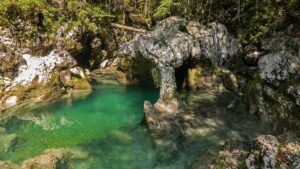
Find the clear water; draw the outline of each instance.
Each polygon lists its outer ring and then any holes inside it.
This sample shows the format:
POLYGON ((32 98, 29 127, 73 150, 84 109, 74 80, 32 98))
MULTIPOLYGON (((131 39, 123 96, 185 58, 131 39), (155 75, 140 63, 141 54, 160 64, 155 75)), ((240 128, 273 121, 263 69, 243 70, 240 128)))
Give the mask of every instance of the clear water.
MULTIPOLYGON (((28 158, 38 155, 43 151, 48 148, 72 147, 76 146, 85 151, 83 153, 89 153, 88 165, 83 168, 118 168, 122 165, 130 168, 132 161, 136 161, 134 168, 144 168, 144 166, 150 166, 151 160, 146 160, 152 156, 151 145, 146 128, 140 125, 141 120, 143 116, 143 104, 144 100, 149 100, 154 102, 158 96, 158 90, 133 87, 129 88, 116 85, 95 85, 96 91, 85 98, 72 100, 68 99, 61 100, 38 106, 24 110, 5 123, 2 127, 6 128, 6 133, 15 133, 18 137, 18 142, 11 152, 1 154, 1 160, 10 160, 18 163, 28 158)), ((83 164, 78 164, 81 169, 83 164)))
POLYGON ((188 106, 200 110, 199 115, 203 120, 203 131, 210 131, 215 134, 201 134, 204 136, 192 141, 187 144, 186 150, 182 150, 181 158, 174 159, 174 162, 166 164, 161 163, 157 158, 155 149, 151 142, 150 137, 146 128, 140 124, 143 117, 143 104, 144 100, 149 100, 153 103, 158 97, 159 89, 131 87, 130 88, 117 85, 95 85, 96 91, 86 97, 71 99, 64 99, 53 102, 34 105, 22 109, 8 120, 2 120, 0 127, 0 146, 5 143, 1 139, 1 135, 9 135, 13 134, 18 137, 11 146, 0 153, 0 160, 8 160, 19 163, 31 157, 37 156, 46 149, 51 148, 72 148, 81 158, 77 160, 70 161, 70 169, 134 169, 171 168, 178 169, 190 167, 194 157, 199 157, 197 164, 204 167, 208 162, 216 157, 219 150, 224 146, 224 142, 227 138, 234 139, 250 140, 253 136, 266 132, 265 127, 254 118, 246 115, 245 108, 227 109, 230 99, 223 99, 230 96, 218 96, 204 92, 189 94, 182 94, 183 99, 186 101, 188 106), (215 123, 223 124, 218 126, 215 123))

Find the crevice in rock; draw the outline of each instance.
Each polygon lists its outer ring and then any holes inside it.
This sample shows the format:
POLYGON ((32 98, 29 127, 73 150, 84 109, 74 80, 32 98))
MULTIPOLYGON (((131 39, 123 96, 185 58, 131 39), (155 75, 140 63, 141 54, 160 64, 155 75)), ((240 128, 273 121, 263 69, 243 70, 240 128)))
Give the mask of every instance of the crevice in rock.
POLYGON ((126 56, 124 57, 119 59, 117 67, 117 71, 118 79, 121 83, 129 85, 136 85, 150 87, 159 87, 160 83, 160 75, 157 67, 150 61, 142 57, 134 57, 126 56))

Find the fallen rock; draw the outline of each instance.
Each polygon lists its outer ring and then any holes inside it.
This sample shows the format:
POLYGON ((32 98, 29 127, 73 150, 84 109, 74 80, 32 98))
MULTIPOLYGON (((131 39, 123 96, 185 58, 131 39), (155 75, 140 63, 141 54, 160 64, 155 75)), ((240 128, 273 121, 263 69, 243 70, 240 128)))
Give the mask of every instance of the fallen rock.
POLYGON ((83 69, 79 67, 70 68, 68 73, 64 73, 64 79, 61 78, 62 83, 63 83, 67 84, 63 86, 67 87, 70 87, 75 90, 92 90, 92 88, 88 80, 88 78, 85 73, 83 69))

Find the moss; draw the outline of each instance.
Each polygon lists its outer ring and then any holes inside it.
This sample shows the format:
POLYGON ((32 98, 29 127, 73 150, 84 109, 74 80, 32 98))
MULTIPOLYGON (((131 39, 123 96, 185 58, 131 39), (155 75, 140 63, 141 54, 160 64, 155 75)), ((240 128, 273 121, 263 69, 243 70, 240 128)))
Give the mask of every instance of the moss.
POLYGON ((172 1, 174 0, 162 0, 157 8, 154 14, 154 17, 158 19, 162 19, 167 17, 171 15, 171 8, 174 2, 172 1))
POLYGON ((12 96, 17 96, 19 100, 34 99, 40 98, 41 99, 49 99, 57 97, 59 97, 62 93, 60 90, 60 85, 58 73, 56 73, 47 81, 50 83, 39 83, 37 78, 33 80, 30 84, 26 85, 20 86, 15 90, 8 94, 12 96))
POLYGON ((152 73, 153 64, 147 60, 141 57, 134 58, 132 57, 126 57, 128 58, 124 58, 118 62, 117 71, 118 80, 122 83, 125 84, 130 84, 135 85, 137 84, 145 86, 153 86, 155 85, 153 80, 152 73))
POLYGON ((238 168, 241 169, 247 169, 248 168, 247 165, 246 160, 242 159, 243 160, 239 160, 238 163, 238 168))
POLYGON ((255 91, 256 87, 257 84, 262 82, 262 81, 258 74, 254 76, 253 79, 248 82, 245 93, 247 97, 248 96, 250 95, 255 91))
POLYGON ((92 88, 90 84, 87 80, 87 79, 75 77, 72 77, 71 82, 69 83, 73 84, 72 87, 73 85, 73 89, 78 90, 91 90, 92 88))
MULTIPOLYGON (((0 26, 9 27, 12 33, 16 39, 20 41, 22 45, 27 44, 33 43, 42 38, 41 34, 47 33, 46 35, 50 37, 51 35, 56 34, 59 28, 66 25, 65 23, 68 23, 66 27, 67 30, 71 30, 73 27, 81 27, 86 30, 97 32, 103 28, 103 26, 108 24, 101 24, 109 20, 114 17, 106 12, 104 12, 100 6, 96 4, 91 4, 86 1, 68 0, 64 5, 63 3, 61 7, 57 7, 48 1, 44 0, 20 0, 16 1, 6 0, 2 0, 0 4, 0 26), (25 43, 23 42, 28 41, 25 43)), ((45 39, 49 41, 49 38, 45 39)))

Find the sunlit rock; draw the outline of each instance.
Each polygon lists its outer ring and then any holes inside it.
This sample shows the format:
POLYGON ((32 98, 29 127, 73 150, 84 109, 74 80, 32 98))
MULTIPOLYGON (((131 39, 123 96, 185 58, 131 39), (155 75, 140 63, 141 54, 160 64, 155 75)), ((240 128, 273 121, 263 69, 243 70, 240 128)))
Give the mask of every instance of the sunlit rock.
POLYGON ((25 54, 21 55, 17 53, 10 54, 8 51, 4 51, 3 59, 12 64, 3 64, 6 66, 1 66, 2 62, 0 64, 1 68, 0 85, 1 90, 0 95, 0 102, 1 104, 0 109, 13 106, 20 103, 25 100, 31 100, 35 102, 39 102, 44 100, 48 100, 59 97, 66 93, 69 89, 78 90, 87 90, 91 91, 92 88, 86 75, 83 69, 79 67, 76 67, 77 63, 67 51, 55 49, 45 56, 33 56, 29 54, 25 54))
POLYGON ((119 51, 124 54, 129 54, 135 57, 142 57, 151 62, 160 70, 161 84, 160 97, 155 105, 156 111, 171 113, 184 111, 184 107, 177 95, 177 90, 175 74, 175 70, 183 65, 185 61, 199 61, 207 59, 211 61, 214 64, 219 66, 224 65, 231 65, 230 61, 234 60, 235 56, 239 50, 239 43, 228 33, 226 27, 217 23, 211 23, 205 26, 197 22, 188 22, 183 19, 179 19, 175 17, 171 17, 162 21, 156 26, 154 30, 143 34, 136 35, 133 40, 122 46, 119 51))
POLYGON ((18 98, 17 96, 9 96, 5 101, 5 105, 9 107, 9 106, 13 106, 17 104, 18 98))

